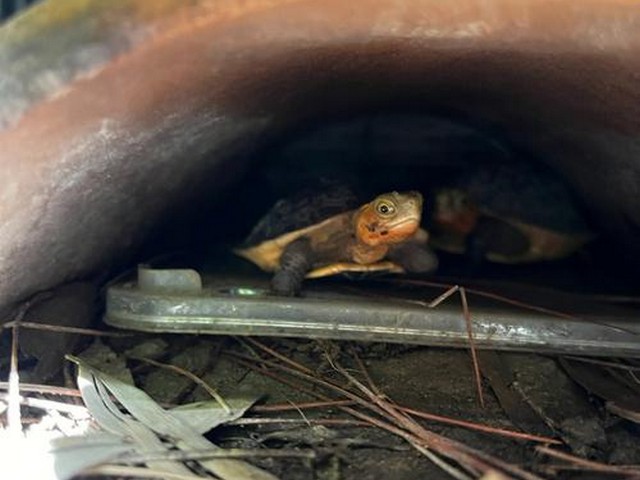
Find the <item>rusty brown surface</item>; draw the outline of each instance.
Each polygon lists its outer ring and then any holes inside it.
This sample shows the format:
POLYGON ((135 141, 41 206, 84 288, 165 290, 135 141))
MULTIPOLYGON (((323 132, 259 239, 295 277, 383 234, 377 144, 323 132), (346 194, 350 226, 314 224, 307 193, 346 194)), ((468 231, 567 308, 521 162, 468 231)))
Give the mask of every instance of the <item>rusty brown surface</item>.
POLYGON ((238 169, 224 161, 229 153, 256 143, 263 135, 306 119, 371 107, 396 107, 454 112, 505 131, 515 143, 533 151, 568 177, 607 230, 625 238, 631 253, 640 225, 640 140, 640 9, 630 1, 520 1, 516 0, 396 1, 277 0, 185 2, 165 0, 152 10, 146 0, 111 2, 76 1, 66 17, 56 17, 47 3, 0 29, 0 94, 2 129, 0 138, 0 305, 7 305, 35 291, 93 272, 134 248, 166 210, 206 184, 211 190, 233 181, 238 169), (73 36, 63 35, 73 25, 73 36))

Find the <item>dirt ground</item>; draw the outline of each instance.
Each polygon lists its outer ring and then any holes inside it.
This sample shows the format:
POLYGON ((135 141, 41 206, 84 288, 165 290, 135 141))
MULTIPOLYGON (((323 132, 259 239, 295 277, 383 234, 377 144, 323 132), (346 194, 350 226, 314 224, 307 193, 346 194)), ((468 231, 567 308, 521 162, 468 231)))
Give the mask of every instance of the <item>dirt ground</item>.
MULTIPOLYGON (((355 373, 358 369, 352 360, 354 354, 361 358, 373 383, 384 395, 397 404, 425 412, 495 427, 549 436, 562 441, 561 451, 607 464, 640 464, 640 432, 635 424, 608 412, 602 400, 589 394, 569 377, 557 358, 532 354, 481 352, 480 363, 483 373, 484 407, 480 406, 469 352, 461 349, 410 347, 388 344, 261 339, 263 343, 284 356, 306 366, 323 378, 337 379, 331 357, 355 373)), ((210 433, 210 438, 223 447, 258 448, 278 448, 288 451, 308 448, 316 454, 314 459, 259 459, 254 462, 284 479, 377 479, 452 478, 404 440, 379 428, 325 423, 354 419, 336 408, 326 408, 250 413, 236 425, 224 427, 210 433), (255 418, 256 424, 241 424, 255 418)), ((234 354, 246 354, 250 344, 223 337, 163 336, 162 340, 163 360, 198 374, 224 397, 241 394, 260 396, 259 406, 304 404, 318 399, 246 367, 234 354)), ((431 421, 421 421, 423 427, 547 478, 603 478, 595 474, 554 467, 568 464, 535 452, 535 442, 520 441, 431 421)), ((171 404, 208 400, 210 395, 185 378, 165 370, 140 365, 134 369, 139 385, 159 402, 171 404)), ((110 342, 117 351, 123 352, 132 346, 129 340, 110 342)))

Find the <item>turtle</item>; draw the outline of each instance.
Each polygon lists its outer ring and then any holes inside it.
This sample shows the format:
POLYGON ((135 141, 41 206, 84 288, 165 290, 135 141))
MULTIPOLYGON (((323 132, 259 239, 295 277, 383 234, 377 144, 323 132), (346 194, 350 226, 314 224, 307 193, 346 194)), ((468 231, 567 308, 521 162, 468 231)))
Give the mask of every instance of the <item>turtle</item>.
POLYGON ((434 190, 432 210, 429 216, 430 234, 430 244, 433 248, 453 253, 469 255, 476 263, 487 260, 491 262, 507 264, 521 264, 562 259, 576 252, 596 237, 587 222, 581 207, 564 181, 552 171, 544 166, 522 161, 512 161, 503 163, 483 165, 472 169, 462 176, 451 186, 434 190))
POLYGON ((242 245, 234 250, 236 254, 252 262, 265 271, 272 272, 271 291, 278 295, 290 296, 299 295, 304 278, 316 278, 348 272, 431 272, 437 268, 437 258, 427 245, 428 233, 420 228, 423 200, 422 194, 416 191, 397 192, 393 191, 379 195, 362 205, 352 190, 342 187, 322 191, 306 190, 295 196, 279 200, 255 226, 242 245))

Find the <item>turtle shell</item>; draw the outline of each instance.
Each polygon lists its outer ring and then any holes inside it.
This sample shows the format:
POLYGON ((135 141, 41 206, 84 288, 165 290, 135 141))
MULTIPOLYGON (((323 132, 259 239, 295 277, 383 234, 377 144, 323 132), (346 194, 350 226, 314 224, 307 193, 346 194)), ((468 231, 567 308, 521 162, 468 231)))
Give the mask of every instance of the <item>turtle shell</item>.
POLYGON ((511 219, 526 224, 541 227, 559 233, 573 235, 589 234, 590 231, 581 208, 569 187, 558 175, 543 165, 521 162, 507 163, 480 167, 471 171, 460 179, 459 187, 467 192, 470 199, 481 211, 506 220, 511 219))
POLYGON ((258 222, 240 247, 240 249, 251 247, 271 239, 275 239, 284 235, 298 231, 322 222, 334 216, 356 208, 360 206, 357 196, 350 187, 339 185, 332 185, 321 190, 315 189, 306 189, 291 197, 279 200, 273 206, 258 222))
POLYGON ((340 185, 331 185, 326 188, 305 190, 292 197, 279 200, 256 225, 242 245, 234 250, 236 254, 254 263, 266 271, 273 271, 277 268, 281 254, 288 244, 313 230, 322 228, 323 224, 342 213, 358 208, 358 198, 350 188, 340 185))

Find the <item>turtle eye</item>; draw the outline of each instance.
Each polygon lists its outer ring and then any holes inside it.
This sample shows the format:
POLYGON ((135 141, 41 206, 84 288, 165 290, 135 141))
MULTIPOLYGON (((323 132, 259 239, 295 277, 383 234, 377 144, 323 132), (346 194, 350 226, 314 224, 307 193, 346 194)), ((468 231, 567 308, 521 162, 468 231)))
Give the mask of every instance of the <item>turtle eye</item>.
POLYGON ((389 216, 394 215, 396 210, 394 205, 386 201, 381 201, 376 204, 376 212, 383 216, 389 216))

